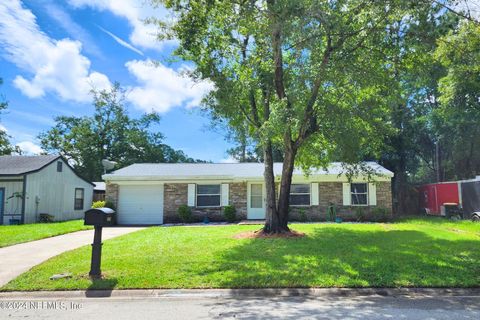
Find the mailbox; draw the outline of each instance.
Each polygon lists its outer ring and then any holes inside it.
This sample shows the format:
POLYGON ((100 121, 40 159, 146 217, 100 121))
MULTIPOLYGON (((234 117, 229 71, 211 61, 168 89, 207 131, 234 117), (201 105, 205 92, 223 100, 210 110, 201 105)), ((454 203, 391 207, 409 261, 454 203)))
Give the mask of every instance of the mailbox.
POLYGON ((86 211, 84 219, 84 225, 89 225, 105 227, 106 226, 112 226, 116 224, 116 219, 114 210, 110 208, 93 208, 86 211))

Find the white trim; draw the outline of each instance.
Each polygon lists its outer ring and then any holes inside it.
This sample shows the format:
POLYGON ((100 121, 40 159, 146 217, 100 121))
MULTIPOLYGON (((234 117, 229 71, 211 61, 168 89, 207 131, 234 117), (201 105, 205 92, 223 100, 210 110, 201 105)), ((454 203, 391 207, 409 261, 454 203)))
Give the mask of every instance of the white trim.
POLYGON ((377 204, 377 199, 376 184, 374 183, 369 183, 368 186, 368 205, 372 206, 376 206, 377 204))
POLYGON ((350 206, 351 204, 351 190, 350 183, 343 183, 342 186, 343 204, 343 206, 350 206))
POLYGON ((188 202, 188 206, 191 207, 195 207, 195 202, 196 198, 195 194, 196 192, 196 185, 194 184, 188 184, 188 196, 187 194, 188 202))
POLYGON ((224 183, 222 184, 221 185, 221 206, 228 206, 229 204, 229 184, 225 183, 224 183))
POLYGON ((316 183, 311 183, 311 201, 310 201, 312 206, 318 206, 319 204, 319 183, 315 182, 316 183))

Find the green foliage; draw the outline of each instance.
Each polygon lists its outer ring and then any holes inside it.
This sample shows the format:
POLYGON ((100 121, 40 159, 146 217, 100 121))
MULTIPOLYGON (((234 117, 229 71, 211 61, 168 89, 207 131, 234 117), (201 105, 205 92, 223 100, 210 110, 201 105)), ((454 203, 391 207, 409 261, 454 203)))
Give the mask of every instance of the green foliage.
POLYGON ((380 207, 375 207, 371 209, 372 216, 372 220, 376 222, 388 222, 392 218, 390 210, 388 208, 380 207))
POLYGON ((365 209, 361 207, 356 207, 355 209, 354 207, 355 216, 357 221, 359 222, 363 222, 367 221, 367 216, 365 212, 365 209))
POLYGON ((191 208, 189 206, 185 205, 180 205, 177 211, 179 217, 181 221, 185 223, 189 223, 193 221, 193 217, 191 208))
POLYGON ((108 200, 104 201, 96 201, 92 203, 92 208, 104 208, 102 207, 110 208, 114 210, 115 210, 115 206, 113 202, 108 200))
POLYGON ((91 208, 101 208, 105 207, 105 201, 95 201, 94 203, 93 201, 91 208))
POLYGON ((226 220, 228 222, 232 223, 236 221, 237 220, 236 213, 236 209, 234 206, 230 205, 223 207, 223 213, 226 220))
POLYGON ((193 162, 194 160, 186 156, 182 151, 178 151, 163 143, 164 138, 162 134, 152 130, 160 121, 159 115, 155 113, 145 114, 135 120, 128 115, 124 104, 125 93, 118 83, 110 90, 92 91, 95 113, 91 116, 78 117, 72 116, 60 116, 55 119, 56 125, 49 130, 38 135, 43 149, 49 152, 58 152, 76 163, 76 168, 82 176, 92 181, 99 180, 103 174, 102 159, 109 159, 117 162, 119 167, 121 167, 140 162, 156 163, 161 162, 193 162))
MULTIPOLYGON (((20 151, 19 149, 12 145, 11 145, 10 141, 10 137, 8 136, 7 132, 0 128, 0 156, 3 155, 9 155, 13 152, 18 151, 16 152, 20 151)), ((8 106, 8 102, 7 102, 2 94, 0 94, 0 115, 8 106)), ((1 86, 3 82, 2 78, 0 78, 0 86, 1 86)))
POLYGON ((298 211, 299 216, 299 220, 302 222, 306 222, 308 219, 306 212, 306 210, 302 208, 301 207, 298 211))

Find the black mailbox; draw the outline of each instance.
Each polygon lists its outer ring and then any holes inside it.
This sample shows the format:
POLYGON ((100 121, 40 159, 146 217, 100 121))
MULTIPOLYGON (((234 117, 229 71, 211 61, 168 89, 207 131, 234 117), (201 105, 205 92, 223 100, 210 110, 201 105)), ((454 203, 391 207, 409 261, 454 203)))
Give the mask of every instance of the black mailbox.
POLYGON ((106 226, 111 226, 115 225, 116 221, 115 212, 112 208, 94 208, 90 209, 85 212, 84 225, 89 225, 105 227, 106 226))

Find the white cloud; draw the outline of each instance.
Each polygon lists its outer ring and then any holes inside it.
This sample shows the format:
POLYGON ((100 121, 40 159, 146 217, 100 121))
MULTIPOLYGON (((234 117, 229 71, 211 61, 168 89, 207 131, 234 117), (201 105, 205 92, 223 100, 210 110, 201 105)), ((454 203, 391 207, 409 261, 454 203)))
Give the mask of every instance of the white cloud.
POLYGON ((0 132, 3 132, 1 131, 6 132, 7 132, 7 128, 1 124, 0 125, 0 132))
POLYGON ((227 156, 229 157, 220 160, 219 163, 239 163, 239 161, 231 156, 227 156))
POLYGON ((122 39, 111 32, 99 26, 99 27, 102 31, 110 36, 119 44, 133 51, 142 56, 144 55, 143 52, 133 46, 127 42, 122 39))
POLYGON ((168 16, 168 12, 163 8, 154 8, 147 4, 150 2, 143 0, 69 0, 69 3, 76 8, 89 7, 102 11, 109 11, 115 15, 126 19, 133 29, 129 37, 130 42, 135 45, 143 48, 161 50, 165 44, 175 44, 177 41, 167 41, 159 42, 156 38, 156 34, 157 28, 153 25, 144 23, 144 20, 153 16, 157 18, 165 18, 168 16))
POLYGON ((93 87, 103 89, 110 86, 110 81, 106 75, 90 70, 90 60, 81 54, 82 46, 80 42, 68 39, 56 40, 51 38, 40 30, 35 17, 30 10, 24 8, 19 0, 13 0, 0 3, 0 40, 5 58, 14 63, 20 68, 34 75, 29 79, 20 75, 15 78, 14 85, 27 96, 33 98, 42 97, 48 92, 56 93, 61 98, 66 100, 83 101, 90 101, 89 91, 93 87))
POLYGON ((17 145, 21 150, 23 154, 33 155, 37 155, 43 152, 42 148, 36 144, 30 141, 25 141, 17 143, 17 145))
POLYGON ((206 82, 202 82, 198 83, 174 70, 161 64, 155 64, 149 60, 143 61, 133 60, 126 63, 126 66, 129 71, 137 80, 140 86, 130 87, 127 98, 132 104, 138 108, 148 112, 152 111, 161 112, 166 112, 174 107, 181 106, 185 106, 191 108, 199 105, 204 95, 213 89, 213 84, 206 82))

